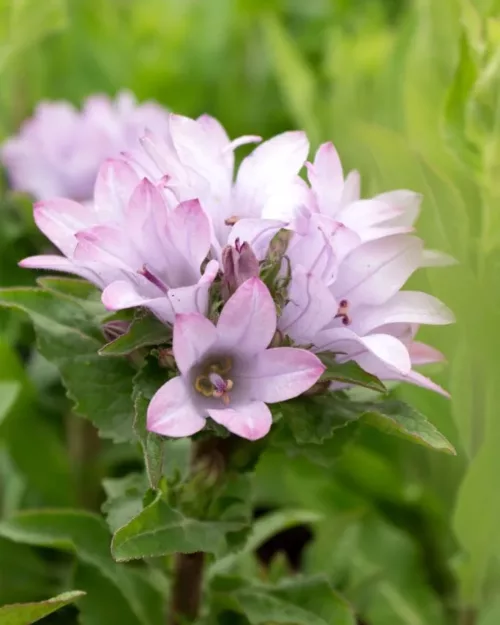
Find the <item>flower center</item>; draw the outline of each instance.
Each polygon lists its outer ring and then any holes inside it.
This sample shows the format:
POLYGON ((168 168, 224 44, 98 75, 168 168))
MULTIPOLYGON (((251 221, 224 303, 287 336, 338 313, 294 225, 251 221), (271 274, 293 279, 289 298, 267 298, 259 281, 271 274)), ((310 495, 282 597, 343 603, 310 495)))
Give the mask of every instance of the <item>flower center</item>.
POLYGON ((230 404, 230 397, 229 393, 233 388, 234 384, 232 380, 225 376, 231 371, 232 366, 232 362, 230 358, 223 358, 213 362, 211 362, 204 367, 201 374, 196 377, 194 384, 195 388, 198 392, 206 397, 211 397, 222 400, 225 405, 230 404))
POLYGON ((348 300, 344 299, 339 302, 339 306, 335 318, 340 318, 345 326, 351 324, 351 319, 349 315, 349 304, 348 300))

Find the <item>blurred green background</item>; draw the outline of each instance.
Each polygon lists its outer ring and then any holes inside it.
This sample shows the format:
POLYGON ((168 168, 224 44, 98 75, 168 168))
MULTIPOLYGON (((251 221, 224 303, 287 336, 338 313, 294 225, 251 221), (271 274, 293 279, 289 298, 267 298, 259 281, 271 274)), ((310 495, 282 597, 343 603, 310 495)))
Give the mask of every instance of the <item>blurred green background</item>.
MULTIPOLYGON (((323 513, 301 559, 303 570, 324 572, 355 606, 363 625, 498 625, 500 619, 500 2, 495 0, 0 0, 0 140, 12 134, 40 99, 67 99, 78 105, 89 94, 130 88, 139 100, 155 99, 173 111, 194 117, 206 111, 221 120, 232 137, 245 134, 269 135, 292 128, 306 129, 315 149, 322 141, 333 140, 347 169, 361 170, 364 195, 405 187, 425 195, 418 230, 428 247, 449 253, 459 262, 454 266, 419 271, 410 286, 431 291, 455 311, 458 323, 452 328, 426 330, 422 336, 445 352, 449 364, 428 372, 452 393, 451 402, 422 389, 402 387, 396 391, 421 410, 457 447, 458 457, 443 456, 379 434, 361 435, 342 458, 328 467, 305 458, 284 462, 279 452, 266 453, 258 467, 258 504, 267 507, 294 505, 323 513)), ((0 504, 4 515, 28 506, 73 506, 92 497, 92 475, 113 475, 120 463, 134 463, 129 450, 105 448, 94 467, 78 467, 79 450, 68 444, 62 416, 71 410, 53 370, 33 352, 31 325, 17 315, 2 311, 0 341, 0 504)), ((60 589, 62 564, 0 538, 0 603, 41 598, 60 589)), ((17 260, 45 244, 32 223, 30 203, 11 196, 4 185, 0 219, 0 280, 2 285, 33 283, 33 275, 16 267, 17 260)), ((273 568, 279 576, 279 557, 273 568)))

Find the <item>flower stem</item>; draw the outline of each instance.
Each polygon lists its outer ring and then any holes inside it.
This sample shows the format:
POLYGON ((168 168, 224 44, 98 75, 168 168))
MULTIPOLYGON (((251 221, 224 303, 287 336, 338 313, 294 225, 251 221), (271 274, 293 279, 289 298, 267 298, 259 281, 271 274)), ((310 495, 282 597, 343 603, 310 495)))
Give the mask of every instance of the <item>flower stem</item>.
MULTIPOLYGON (((185 625, 195 620, 199 613, 203 590, 203 572, 205 557, 203 551, 193 553, 177 553, 174 560, 173 581, 170 609, 168 619, 168 625, 185 625)), ((219 480, 226 471, 227 461, 231 451, 232 440, 213 437, 193 443, 191 459, 191 473, 196 474, 201 471, 211 479, 219 480)))
POLYGON ((171 610, 168 621, 169 625, 183 625, 187 622, 194 621, 198 615, 201 603, 202 592, 203 570, 205 555, 202 551, 190 554, 176 554, 174 568, 174 580, 172 594, 171 610))

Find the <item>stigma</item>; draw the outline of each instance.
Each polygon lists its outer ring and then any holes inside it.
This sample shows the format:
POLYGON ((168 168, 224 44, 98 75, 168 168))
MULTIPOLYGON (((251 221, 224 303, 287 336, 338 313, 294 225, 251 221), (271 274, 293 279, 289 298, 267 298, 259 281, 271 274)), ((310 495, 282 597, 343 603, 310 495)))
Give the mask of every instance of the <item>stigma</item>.
POLYGON ((230 402, 230 392, 233 388, 234 384, 232 380, 224 376, 230 372, 232 363, 230 358, 226 358, 211 364, 205 369, 205 373, 196 377, 194 385, 196 390, 206 397, 212 397, 221 400, 227 406, 230 402))

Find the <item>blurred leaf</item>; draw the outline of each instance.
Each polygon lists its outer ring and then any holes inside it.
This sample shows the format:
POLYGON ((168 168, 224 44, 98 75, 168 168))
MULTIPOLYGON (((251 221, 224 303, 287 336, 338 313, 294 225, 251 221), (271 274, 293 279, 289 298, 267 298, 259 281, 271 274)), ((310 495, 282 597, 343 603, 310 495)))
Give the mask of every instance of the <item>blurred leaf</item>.
POLYGON ((146 315, 138 318, 133 321, 127 333, 104 346, 99 351, 100 355, 111 356, 123 356, 143 347, 152 346, 158 346, 166 343, 171 340, 171 332, 168 326, 160 322, 157 318, 150 315, 146 315))
POLYGON ((477 623, 480 625, 497 625, 500 621, 500 598, 498 598, 492 602, 485 605, 481 610, 477 623))
POLYGON ((252 625, 266 625, 270 623, 282 625, 355 625, 354 614, 348 603, 337 594, 323 578, 305 578, 284 582, 278 586, 248 585, 240 584, 240 588, 232 579, 228 586, 224 578, 214 581, 213 596, 225 607, 244 614, 252 625), (219 594, 221 590, 225 595, 219 594))
POLYGON ((388 434, 392 434, 435 450, 454 455, 456 451, 446 438, 419 412, 404 402, 392 400, 381 402, 375 402, 370 405, 366 405, 366 411, 360 416, 360 422, 380 430, 388 434))
POLYGON ((0 424, 7 415, 18 397, 22 387, 20 382, 16 381, 8 381, 4 382, 0 382, 0 424))
POLYGON ((481 170, 481 160, 479 151, 474 143, 470 141, 466 134, 466 111, 469 99, 478 74, 476 64, 466 35, 462 32, 460 48, 460 59, 448 93, 444 111, 443 129, 445 138, 450 148, 461 163, 477 173, 481 170))
POLYGON ((317 118, 316 107, 318 96, 315 75, 302 57, 301 52, 290 35, 275 15, 269 13, 263 17, 263 25, 268 44, 275 67, 277 76, 282 88, 285 103, 289 106, 296 122, 297 127, 306 130, 312 142, 317 143, 320 137, 320 130, 317 118))
POLYGON ((290 509, 285 509, 268 514, 256 520, 253 524, 252 529, 243 548, 235 554, 230 554, 216 561, 210 568, 208 573, 210 577, 227 572, 241 557, 252 553, 262 544, 278 533, 297 525, 315 523, 321 520, 324 517, 319 513, 310 510, 290 509))
POLYGON ((34 45, 50 33, 63 29, 67 23, 66 4, 65 0, 45 0, 41 3, 34 0, 0 0, 0 75, 15 55, 34 45))
MULTIPOLYGON (((84 625, 136 625, 140 622, 135 614, 129 602, 123 600, 123 595, 119 588, 100 572, 97 568, 86 565, 80 562, 77 566, 73 578, 73 583, 85 588, 86 594, 79 603, 79 624, 84 625)), ((155 620, 150 620, 149 625, 160 624, 166 622, 163 613, 165 604, 164 598, 154 591, 151 586, 138 572, 130 570, 128 574, 136 589, 138 595, 143 597, 143 602, 149 602, 152 606, 150 613, 155 620)))
POLYGON ((97 354, 101 344, 99 339, 101 335, 99 326, 78 302, 69 297, 55 292, 38 289, 5 289, 0 292, 0 305, 16 308, 29 314, 33 321, 37 332, 38 346, 43 356, 58 366, 69 395, 75 402, 75 411, 90 419, 100 431, 101 436, 120 441, 132 439, 133 406, 131 396, 133 368, 123 360, 103 358, 97 354))
POLYGON ((44 504, 63 506, 75 504, 75 492, 72 473, 67 452, 55 425, 45 420, 38 410, 34 390, 24 371, 23 366, 14 350, 0 339, 0 379, 5 383, 19 385, 20 389, 8 413, 0 424, 0 438, 4 439, 10 458, 20 473, 24 476, 29 487, 41 497, 44 504), (45 467, 43 471, 39 470, 41 466, 45 467))
POLYGON ((147 557, 157 557, 178 552, 183 553, 193 553, 199 551, 220 554, 226 549, 226 533, 237 532, 245 527, 245 523, 233 521, 203 521, 187 517, 167 504, 162 498, 162 494, 158 493, 154 501, 146 507, 126 525, 118 530, 114 535, 111 548, 113 556, 118 562, 147 557))
POLYGON ((0 538, 0 604, 15 603, 41 599, 57 591, 53 582, 50 578, 50 566, 33 548, 0 538))
POLYGON ((85 564, 95 568, 112 584, 117 588, 121 596, 121 601, 128 603, 133 614, 141 625, 161 622, 161 605, 156 594, 151 587, 137 584, 135 578, 126 567, 117 565, 112 559, 109 550, 110 535, 103 520, 92 513, 64 510, 44 510, 19 513, 6 520, 0 521, 0 535, 17 542, 72 551, 85 564))
POLYGON ((85 595, 85 593, 80 591, 69 591, 42 602, 36 603, 14 604, 0 607, 0 622, 3 625, 29 625, 38 621, 49 614, 71 603, 85 595))
POLYGON ((336 361, 335 357, 327 353, 321 353, 317 355, 326 367, 326 369, 319 380, 333 381, 360 386, 380 392, 388 392, 383 383, 375 376, 366 372, 354 361, 349 361, 344 363, 340 363, 336 361))

